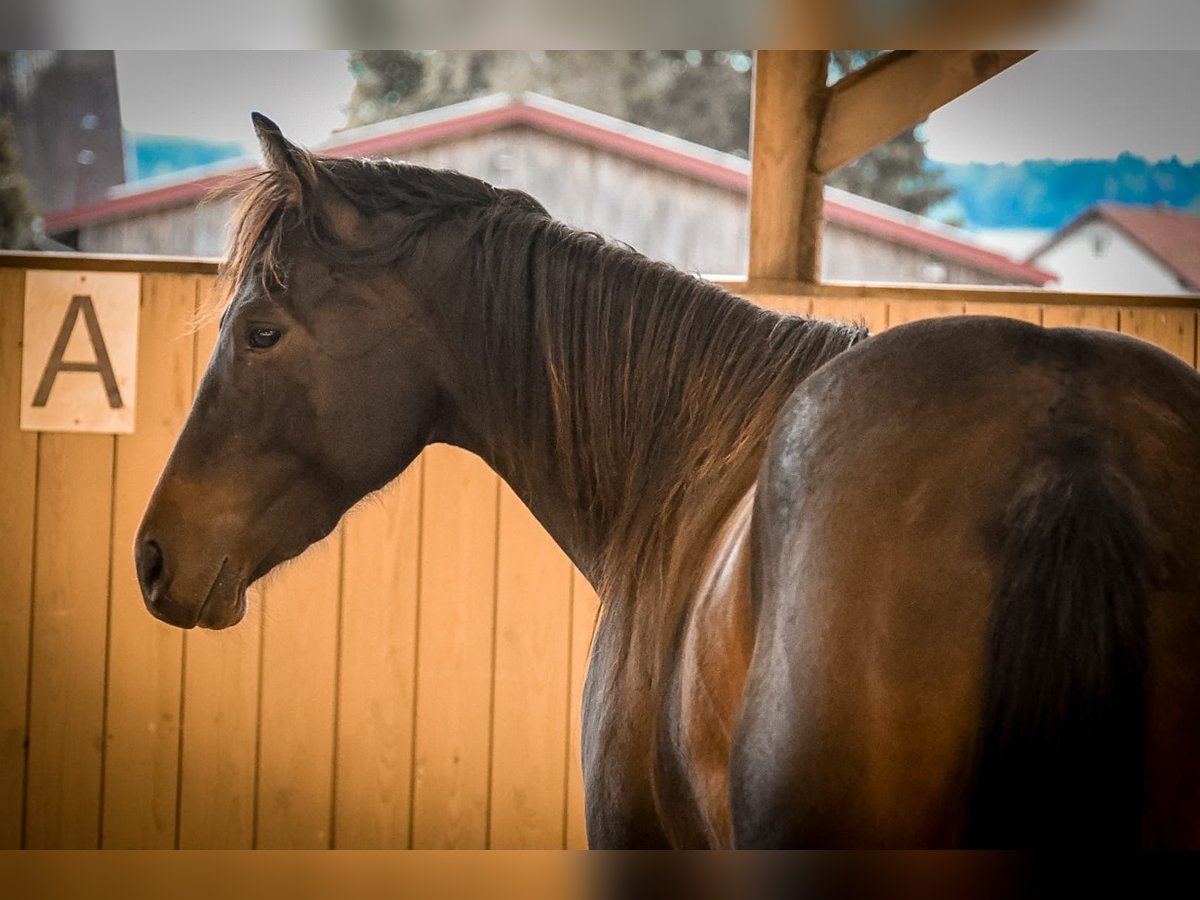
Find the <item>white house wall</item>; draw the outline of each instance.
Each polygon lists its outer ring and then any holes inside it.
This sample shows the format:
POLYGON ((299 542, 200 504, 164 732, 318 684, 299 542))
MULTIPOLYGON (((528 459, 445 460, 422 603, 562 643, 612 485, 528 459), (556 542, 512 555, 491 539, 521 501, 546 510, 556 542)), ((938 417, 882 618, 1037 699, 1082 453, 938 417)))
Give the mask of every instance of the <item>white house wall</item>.
POLYGON ((1179 282, 1174 274, 1117 228, 1102 220, 1094 220, 1079 227, 1033 260, 1041 267, 1059 273, 1061 277, 1056 287, 1066 291, 1177 295, 1190 293, 1179 282), (1101 252, 1095 251, 1097 240, 1103 248, 1101 252))
POLYGON ((224 198, 202 203, 160 208, 125 218, 86 226, 79 230, 78 250, 87 253, 131 253, 160 255, 219 256, 225 252, 227 229, 236 204, 232 199, 224 198))

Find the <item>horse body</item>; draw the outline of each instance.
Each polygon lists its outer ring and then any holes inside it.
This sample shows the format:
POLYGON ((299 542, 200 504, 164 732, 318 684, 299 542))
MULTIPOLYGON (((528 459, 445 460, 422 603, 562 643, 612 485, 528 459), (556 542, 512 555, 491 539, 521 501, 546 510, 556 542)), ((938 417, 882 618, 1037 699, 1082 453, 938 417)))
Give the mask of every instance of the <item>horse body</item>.
POLYGON ((719 847, 732 845, 729 770, 732 742, 754 643, 754 622, 750 584, 750 530, 754 492, 750 489, 723 522, 715 523, 706 546, 707 556, 675 591, 684 600, 675 618, 666 623, 649 613, 663 607, 658 598, 634 597, 629 605, 645 618, 632 626, 615 605, 603 607, 596 631, 583 701, 583 748, 589 842, 594 846, 662 846, 719 847))
MULTIPOLYGON (((987 845, 1113 842, 1190 846, 1197 840, 1200 734, 1184 721, 1179 696, 1198 696, 1200 530, 1192 513, 1200 499, 1200 386, 1194 372, 1163 352, 1119 338, 1072 330, 1047 331, 1007 320, 974 318, 920 323, 872 340, 828 363, 799 387, 782 410, 757 478, 730 516, 711 530, 706 564, 686 577, 686 601, 672 640, 637 640, 638 628, 601 620, 585 702, 589 832, 600 845, 954 847, 972 834, 987 845), (997 618, 997 596, 1018 576, 1003 549, 1016 524, 1006 518, 1025 492, 1044 492, 1061 474, 1080 474, 1079 497, 1053 497, 1063 507, 1119 484, 1115 516, 1146 541, 1134 563, 1145 567, 1128 614, 1146 617, 1144 647, 1132 646, 1135 684, 1114 687, 1145 694, 1106 735, 1103 721, 1084 720, 1081 734, 1064 725, 1040 735, 1044 753, 1012 760, 1012 795, 995 808, 978 808, 979 744, 988 690, 1025 691, 1027 704, 1041 712, 1060 669, 1094 665, 1076 657, 1125 625, 1083 611, 1069 633, 1049 635, 1058 656, 1021 656, 1024 684, 1003 684, 989 653, 989 628, 1018 628, 997 618), (626 682, 618 660, 643 660, 626 682)), ((1119 697, 1089 697, 1085 672, 1064 687, 1072 704, 1117 704, 1119 697)), ((1107 522, 1084 520, 1069 523, 1102 545, 1107 522)), ((1046 603, 1104 603, 1099 588, 1085 597, 1047 595, 1046 603)), ((1097 569, 1093 583, 1120 582, 1125 572, 1097 569)), ((640 598, 635 607, 661 610, 653 598, 640 598)))
POLYGON ((598 589, 602 602, 584 696, 584 763, 589 840, 593 846, 1012 846, 1084 841, 1200 844, 1200 737, 1190 713, 1200 692, 1200 532, 1200 377, 1177 361, 1132 339, 979 318, 916 323, 867 340, 860 329, 773 314, 636 254, 553 222, 533 200, 451 173, 310 156, 258 122, 270 168, 240 223, 219 347, 138 534, 138 570, 149 609, 172 624, 227 627, 243 615, 245 585, 326 532, 361 496, 386 484, 429 442, 449 442, 481 455, 513 488, 598 589))

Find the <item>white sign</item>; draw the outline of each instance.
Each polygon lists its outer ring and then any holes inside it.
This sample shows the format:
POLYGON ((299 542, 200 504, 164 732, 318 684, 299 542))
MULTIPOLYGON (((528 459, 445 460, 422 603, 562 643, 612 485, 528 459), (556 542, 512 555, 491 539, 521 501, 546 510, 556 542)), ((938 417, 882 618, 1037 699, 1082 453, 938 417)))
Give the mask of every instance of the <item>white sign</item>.
POLYGON ((135 415, 140 276, 136 273, 57 271, 27 271, 25 285, 21 412, 21 430, 114 433, 131 433, 134 429, 135 415))

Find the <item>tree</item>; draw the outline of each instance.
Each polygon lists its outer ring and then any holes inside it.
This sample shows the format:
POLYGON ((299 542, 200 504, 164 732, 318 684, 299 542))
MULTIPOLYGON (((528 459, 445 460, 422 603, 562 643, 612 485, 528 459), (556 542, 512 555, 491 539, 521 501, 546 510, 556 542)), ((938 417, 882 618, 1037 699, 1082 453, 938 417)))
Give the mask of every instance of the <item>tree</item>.
POLYGON ((499 92, 515 94, 531 90, 725 151, 745 155, 748 147, 752 56, 746 51, 637 51, 353 51, 349 67, 357 82, 348 107, 349 128, 499 92))
POLYGON ((918 214, 925 214, 932 208, 954 196, 956 190, 946 182, 942 170, 930 167, 925 153, 923 141, 917 136, 915 129, 909 129, 857 160, 830 174, 827 178, 827 184, 918 214))
MULTIPOLYGON (((955 189, 946 183, 942 171, 931 166, 926 155, 923 139, 919 138, 916 126, 908 129, 864 156, 831 173, 827 178, 827 184, 918 214, 923 214, 954 195, 955 189)), ((831 50, 830 74, 834 81, 862 67, 881 52, 868 50, 831 50)))
POLYGON ((27 182, 22 171, 16 141, 8 118, 0 117, 0 249, 31 249, 34 245, 34 231, 33 224, 36 217, 27 182))
MULTIPOLYGON (((358 51, 351 53, 350 68, 357 82, 347 108, 349 128, 499 92, 538 92, 742 157, 748 153, 752 80, 750 51, 641 50, 637 51, 358 51)), ((828 183, 919 214, 954 194, 929 164, 916 129, 912 129, 831 175, 828 183)), ((833 51, 830 76, 839 77, 870 60, 878 51, 833 51)))

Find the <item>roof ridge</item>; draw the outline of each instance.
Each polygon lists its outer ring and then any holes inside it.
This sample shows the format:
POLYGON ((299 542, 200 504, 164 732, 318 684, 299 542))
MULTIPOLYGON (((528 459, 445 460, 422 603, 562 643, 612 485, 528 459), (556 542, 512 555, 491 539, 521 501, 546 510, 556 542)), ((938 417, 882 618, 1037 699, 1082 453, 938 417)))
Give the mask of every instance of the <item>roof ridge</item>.
MULTIPOLYGON (((499 93, 340 132, 313 149, 336 156, 381 156, 462 136, 515 125, 530 127, 570 140, 600 148, 736 192, 748 193, 750 177, 749 160, 532 91, 517 95, 499 93)), ((957 258, 960 262, 1029 284, 1044 285, 1056 277, 1029 261, 1020 261, 978 242, 964 230, 835 188, 827 188, 826 219, 916 248, 957 258)), ((252 170, 256 162, 242 157, 242 165, 221 170, 196 173, 191 177, 115 193, 98 202, 45 215, 47 232, 65 231, 82 225, 200 199, 232 177, 252 170)))

